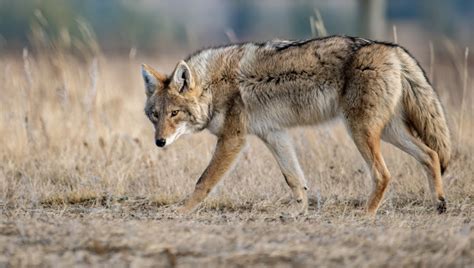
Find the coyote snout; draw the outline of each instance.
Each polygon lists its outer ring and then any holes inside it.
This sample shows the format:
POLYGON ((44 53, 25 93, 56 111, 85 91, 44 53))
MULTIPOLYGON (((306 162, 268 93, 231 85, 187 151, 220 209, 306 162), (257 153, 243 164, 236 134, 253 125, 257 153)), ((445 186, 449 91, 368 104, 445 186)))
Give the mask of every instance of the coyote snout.
POLYGON ((155 126, 156 130, 155 139, 155 144, 159 147, 165 147, 172 144, 175 141, 182 135, 184 134, 191 133, 190 129, 188 128, 186 123, 180 122, 182 123, 175 124, 171 122, 172 123, 164 123, 162 127, 163 130, 159 131, 159 127, 155 126))
POLYGON ((161 139, 157 139, 156 138, 155 143, 158 147, 164 147, 166 143, 166 139, 160 138, 161 139))

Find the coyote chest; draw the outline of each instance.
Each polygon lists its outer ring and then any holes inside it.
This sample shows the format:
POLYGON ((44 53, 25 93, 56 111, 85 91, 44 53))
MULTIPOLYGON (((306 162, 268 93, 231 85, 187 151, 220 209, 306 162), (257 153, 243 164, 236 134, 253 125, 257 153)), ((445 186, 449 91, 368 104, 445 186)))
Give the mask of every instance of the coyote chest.
POLYGON ((207 128, 212 134, 217 135, 220 133, 221 133, 224 123, 224 119, 225 119, 224 115, 220 112, 216 112, 213 116, 208 125, 207 128))

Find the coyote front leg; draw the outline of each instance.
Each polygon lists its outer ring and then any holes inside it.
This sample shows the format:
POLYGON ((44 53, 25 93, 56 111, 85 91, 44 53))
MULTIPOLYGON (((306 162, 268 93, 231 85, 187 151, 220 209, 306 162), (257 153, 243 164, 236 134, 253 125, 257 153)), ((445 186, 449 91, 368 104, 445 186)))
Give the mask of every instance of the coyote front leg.
POLYGON ((245 137, 241 131, 236 131, 232 135, 226 134, 218 138, 218 139, 215 151, 211 161, 208 166, 199 179, 191 196, 185 203, 185 205, 178 211, 185 213, 192 211, 195 207, 205 199, 212 189, 220 180, 233 164, 245 144, 245 137))
POLYGON ((297 202, 301 204, 300 211, 297 212, 303 215, 307 214, 308 207, 307 188, 303 172, 298 162, 294 148, 291 139, 286 131, 273 131, 260 136, 272 153, 277 161, 286 182, 293 192, 293 194, 297 202))

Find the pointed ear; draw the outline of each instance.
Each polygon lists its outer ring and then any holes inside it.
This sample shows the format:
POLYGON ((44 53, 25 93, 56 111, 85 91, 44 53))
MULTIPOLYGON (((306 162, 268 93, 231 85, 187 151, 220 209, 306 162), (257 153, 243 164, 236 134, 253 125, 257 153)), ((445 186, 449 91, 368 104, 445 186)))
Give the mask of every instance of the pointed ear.
POLYGON ((164 84, 163 83, 166 79, 166 77, 155 70, 151 67, 145 64, 142 64, 142 68, 141 68, 144 81, 145 85, 145 89, 147 97, 150 97, 155 91, 163 89, 164 84))
POLYGON ((189 91, 193 88, 194 88, 194 81, 192 73, 188 65, 184 61, 180 61, 177 66, 174 73, 173 79, 175 83, 178 87, 179 89, 179 93, 185 93, 189 91))

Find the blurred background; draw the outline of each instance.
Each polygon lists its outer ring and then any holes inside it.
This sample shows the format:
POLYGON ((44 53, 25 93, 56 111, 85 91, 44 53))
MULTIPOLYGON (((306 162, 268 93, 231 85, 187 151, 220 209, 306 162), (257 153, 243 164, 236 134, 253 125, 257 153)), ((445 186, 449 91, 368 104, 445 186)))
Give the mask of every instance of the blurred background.
MULTIPOLYGON (((471 74, 469 49, 474 43, 474 0, 297 0, 293 1, 277 0, 231 0, 227 1, 213 0, 162 0, 158 1, 146 0, 127 1, 69 0, 0 0, 0 59, 8 60, 4 73, 11 69, 9 63, 18 61, 39 64, 41 56, 50 62, 41 70, 50 69, 54 74, 58 74, 57 68, 73 66, 72 57, 87 65, 82 69, 100 71, 106 64, 115 62, 115 67, 126 66, 135 76, 121 77, 123 90, 135 90, 137 86, 139 64, 143 62, 151 64, 164 72, 171 72, 176 62, 192 52, 201 48, 233 42, 258 41, 273 39, 300 39, 337 34, 358 36, 398 43, 404 46, 418 59, 445 103, 460 105, 464 97, 470 97, 469 78, 471 74)), ((61 89, 67 81, 60 76, 61 89)), ((97 82, 101 82, 101 77, 97 77, 97 82)))
MULTIPOLYGON (((32 99, 30 105, 36 102, 57 104, 59 95, 59 105, 77 105, 79 110, 91 117, 97 109, 102 114, 107 114, 107 106, 127 114, 121 105, 128 105, 137 111, 141 110, 144 96, 141 90, 140 63, 148 63, 163 72, 171 72, 176 63, 187 55, 201 48, 233 42, 260 41, 275 39, 300 39, 337 34, 358 36, 397 43, 407 48, 422 65, 444 104, 454 108, 453 113, 459 113, 458 119, 452 119, 461 129, 465 114, 472 114, 472 61, 468 50, 474 43, 474 0, 262 0, 258 1, 242 0, 197 0, 138 0, 134 1, 64 0, 0 0, 0 78, 6 81, 0 86, 3 96, 3 109, 8 111, 7 121, 11 122, 11 114, 21 118, 24 111, 13 113, 11 107, 26 96, 32 99), (125 92, 129 97, 126 104, 122 96, 125 92), (35 98, 35 93, 45 101, 35 98), (22 88, 24 93, 19 92, 16 88, 22 88)), ((122 120, 114 113, 101 118, 110 118, 111 130, 114 121, 122 120)), ((140 119, 133 120, 146 120, 139 111, 140 119)), ((55 106, 51 106, 52 111, 57 112, 55 106)), ((26 123, 33 125, 34 121, 26 123)))
POLYGON ((45 34, 54 39, 62 38, 66 45, 78 46, 85 36, 81 24, 89 25, 103 52, 125 53, 133 49, 140 53, 152 52, 167 53, 171 51, 191 50, 206 46, 225 43, 231 41, 259 41, 276 38, 287 39, 304 39, 313 35, 309 20, 322 20, 328 34, 346 34, 393 41, 393 29, 395 25, 401 41, 428 47, 428 41, 438 42, 447 37, 465 47, 474 40, 474 1, 470 0, 299 0, 292 1, 278 0, 234 0, 230 1, 210 0, 195 1, 189 0, 139 0, 135 1, 57 0, 0 0, 0 51, 10 50, 32 45, 38 28, 45 28, 45 34))

